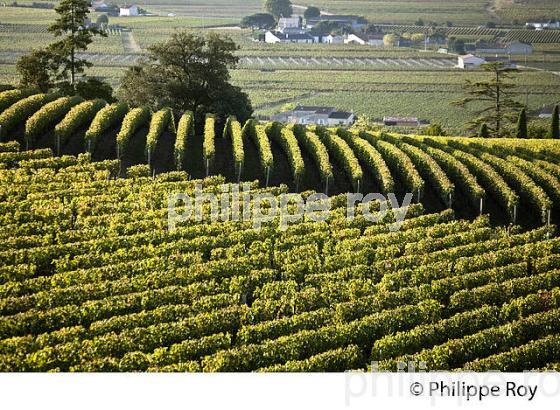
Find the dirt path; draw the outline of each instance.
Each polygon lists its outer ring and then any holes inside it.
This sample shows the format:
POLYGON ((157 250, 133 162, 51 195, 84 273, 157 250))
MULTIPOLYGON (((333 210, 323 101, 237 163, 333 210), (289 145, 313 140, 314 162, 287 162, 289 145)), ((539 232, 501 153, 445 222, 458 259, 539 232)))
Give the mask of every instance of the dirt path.
POLYGON ((132 31, 122 31, 121 34, 122 41, 123 45, 124 53, 128 54, 141 53, 142 53, 142 49, 141 48, 137 43, 133 35, 132 31))
POLYGON ((255 110, 260 110, 273 108, 284 105, 290 103, 296 103, 300 100, 318 96, 322 92, 312 92, 292 97, 283 99, 255 106, 255 110))

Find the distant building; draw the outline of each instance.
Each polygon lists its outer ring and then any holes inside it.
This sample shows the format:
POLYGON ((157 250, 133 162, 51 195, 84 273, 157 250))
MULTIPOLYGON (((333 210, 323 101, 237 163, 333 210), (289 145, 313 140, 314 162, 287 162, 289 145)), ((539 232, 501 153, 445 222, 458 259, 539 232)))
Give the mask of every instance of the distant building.
POLYGON ((355 117, 353 113, 338 111, 333 107, 309 106, 297 106, 295 109, 272 116, 272 120, 284 123, 307 125, 338 126, 349 126, 353 124, 355 120, 355 117))
POLYGON ((362 35, 351 34, 347 36, 346 36, 344 40, 345 45, 346 44, 357 44, 364 45, 368 42, 366 36, 362 35))
POLYGON ((550 29, 559 29, 560 27, 560 21, 554 20, 548 20, 546 21, 538 21, 528 22, 526 23, 526 27, 531 28, 533 28, 537 30, 550 29))
POLYGON ((513 41, 505 44, 495 43, 486 43, 482 45, 476 47, 476 52, 486 54, 495 54, 518 55, 529 55, 533 53, 533 47, 531 44, 525 43, 518 41, 513 41))
POLYGON ((278 31, 282 32, 286 29, 300 29, 301 27, 301 19, 298 17, 292 17, 286 18, 282 17, 279 19, 278 26, 278 31))
POLYGON ((95 1, 91 3, 91 9, 94 11, 101 12, 105 11, 109 9, 109 6, 105 3, 102 1, 95 1))
POLYGON ((530 44, 518 41, 514 41, 509 43, 506 45, 506 54, 515 55, 529 55, 533 53, 533 46, 530 44))
POLYGON ((333 111, 329 116, 327 121, 329 126, 351 126, 355 121, 355 117, 353 113, 341 111, 333 111))
POLYGON ((478 53, 489 54, 505 54, 505 46, 499 43, 494 43, 487 42, 479 44, 476 47, 476 52, 478 53))
POLYGON ((350 26, 352 29, 357 30, 364 28, 368 23, 368 21, 362 17, 350 15, 323 15, 313 18, 307 19, 305 23, 307 28, 309 29, 313 28, 322 22, 326 22, 337 23, 337 24, 350 26))
POLYGON ((332 44, 343 44, 345 39, 344 38, 344 37, 339 35, 335 35, 329 34, 331 35, 325 36, 323 38, 323 43, 332 44))
POLYGON ((386 126, 390 126, 411 127, 416 127, 420 126, 420 121, 418 118, 414 117, 384 117, 383 120, 383 124, 386 126))
POLYGON ((307 33, 297 33, 293 34, 289 33, 283 33, 275 31, 267 31, 265 34, 265 42, 270 44, 281 43, 292 43, 311 44, 315 42, 314 37, 307 33))
POLYGON ((457 67, 463 69, 471 69, 476 68, 485 63, 487 61, 483 58, 477 57, 471 54, 467 54, 469 55, 459 56, 458 59, 458 63, 457 67))
POLYGON ((384 34, 374 34, 370 35, 364 34, 359 35, 353 34, 349 34, 344 41, 345 44, 358 44, 363 45, 380 46, 384 46, 384 34))
POLYGON ((119 16, 138 16, 139 14, 138 7, 135 5, 125 5, 121 7, 120 6, 119 16))

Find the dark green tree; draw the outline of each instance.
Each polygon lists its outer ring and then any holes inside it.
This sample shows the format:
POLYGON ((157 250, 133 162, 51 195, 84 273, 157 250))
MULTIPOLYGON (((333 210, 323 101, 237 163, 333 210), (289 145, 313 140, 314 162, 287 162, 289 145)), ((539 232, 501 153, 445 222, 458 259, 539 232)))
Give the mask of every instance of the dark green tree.
POLYGON ((253 15, 247 16, 242 19, 240 26, 243 28, 253 28, 268 29, 272 29, 276 24, 275 18, 271 14, 265 13, 258 13, 253 15))
POLYGON ((228 37, 222 37, 214 32, 204 36, 185 31, 177 31, 168 40, 149 47, 146 58, 141 64, 128 70, 121 81, 118 97, 133 106, 147 105, 155 110, 167 106, 179 112, 190 111, 197 113, 198 118, 204 118, 205 113, 213 113, 223 118, 233 114, 241 121, 248 119, 253 112, 248 96, 238 88, 230 84, 229 68, 235 67, 238 62, 235 52, 239 47, 228 37))
POLYGON ((76 93, 82 97, 87 100, 94 99, 102 99, 108 102, 114 102, 115 100, 113 96, 113 90, 110 84, 104 81, 99 80, 94 78, 89 78, 84 81, 80 81, 76 83, 76 93))
POLYGON ((552 114, 550 132, 550 138, 556 139, 560 139, 560 130, 559 109, 559 105, 555 105, 552 114))
POLYGON ((478 132, 478 136, 484 138, 488 138, 490 135, 487 124, 486 123, 482 123, 478 132))
POLYGON ((53 67, 51 67, 52 64, 51 55, 43 49, 39 49, 35 50, 32 50, 31 53, 20 57, 15 65, 20 78, 20 87, 32 87, 37 88, 42 91, 46 91, 52 87, 51 77, 53 67))
POLYGON ((266 0, 265 5, 265 9, 271 14, 278 20, 281 17, 292 17, 293 11, 292 4, 290 0, 266 0))
POLYGON ((517 117, 518 111, 524 107, 512 98, 512 90, 516 86, 509 81, 518 70, 505 65, 501 62, 495 62, 491 63, 486 63, 481 66, 485 71, 491 74, 491 79, 484 81, 477 81, 467 80, 463 88, 468 96, 452 104, 463 107, 473 104, 479 107, 474 112, 475 119, 469 121, 466 125, 469 130, 475 130, 479 128, 482 123, 486 123, 489 131, 490 135, 497 137, 502 136, 504 125, 508 123, 514 123, 517 117))
POLYGON ((520 111, 517 123, 515 138, 528 138, 527 125, 527 118, 526 109, 524 108, 520 111))
POLYGON ((456 37, 449 37, 448 42, 448 46, 450 50, 456 53, 461 55, 465 54, 466 50, 465 49, 465 44, 464 40, 455 38, 456 37))
POLYGON ((319 8, 317 7, 311 6, 307 8, 304 13, 304 18, 307 19, 319 17, 321 14, 321 12, 319 8))
POLYGON ((107 36, 106 34, 95 27, 88 27, 89 2, 85 0, 61 0, 54 9, 58 15, 54 22, 49 26, 48 31, 56 37, 61 39, 51 44, 47 47, 47 51, 51 53, 52 59, 59 68, 57 79, 64 80, 69 80, 71 86, 75 84, 77 74, 83 73, 84 69, 91 66, 91 63, 77 57, 77 52, 81 51, 85 51, 95 35, 107 36))

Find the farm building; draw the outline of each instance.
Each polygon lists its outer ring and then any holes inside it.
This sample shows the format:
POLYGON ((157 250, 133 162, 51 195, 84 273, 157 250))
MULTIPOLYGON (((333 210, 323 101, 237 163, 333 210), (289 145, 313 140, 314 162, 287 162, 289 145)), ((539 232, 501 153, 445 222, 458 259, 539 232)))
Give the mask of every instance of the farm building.
POLYGON ((315 42, 315 39, 310 34, 306 33, 285 33, 269 31, 265 33, 265 42, 270 44, 281 43, 293 43, 310 44, 315 42))
POLYGON ((416 127, 420 126, 420 122, 418 118, 414 117, 384 117, 383 120, 383 124, 386 126, 391 126, 412 127, 416 127))
POLYGON ((345 39, 344 38, 344 37, 339 35, 335 35, 329 34, 331 35, 325 36, 323 38, 323 43, 332 44, 343 44, 345 39))
POLYGON ((488 54, 505 54, 505 48, 502 44, 498 43, 484 42, 485 43, 477 44, 476 47, 476 51, 477 53, 488 54))
POLYGON ((545 21, 540 21, 528 22, 526 23, 526 27, 533 28, 537 30, 550 29, 559 29, 560 27, 560 21, 554 20, 549 20, 545 21))
POLYGON ((384 34, 362 35, 350 34, 345 38, 344 43, 347 44, 358 44, 363 45, 380 46, 384 46, 384 34))
POLYGON ((483 58, 477 57, 471 54, 467 54, 469 55, 459 56, 458 59, 458 63, 457 67, 463 69, 471 69, 476 68, 485 63, 487 61, 483 58))
POLYGON ((476 47, 476 52, 486 54, 495 54, 518 55, 529 55, 533 53, 533 47, 531 44, 525 43, 518 41, 513 41, 506 44, 495 43, 493 44, 486 44, 476 47))
POLYGON ((518 41, 514 41, 509 43, 506 45, 506 54, 515 55, 528 55, 533 53, 533 46, 530 44, 525 43, 518 41))
POLYGON ((138 16, 139 14, 138 7, 135 5, 125 5, 121 7, 120 6, 119 16, 138 16))
POLYGON ((283 17, 279 19, 278 26, 278 31, 282 32, 286 29, 300 29, 301 27, 301 19, 298 17, 293 17, 285 18, 283 17))
POLYGON ((292 110, 278 114, 272 117, 272 120, 284 123, 300 124, 305 125, 341 126, 348 126, 353 124, 355 120, 355 116, 351 113, 338 111, 333 107, 309 106, 298 106, 292 110))
POLYGON ((328 120, 328 126, 349 126, 353 124, 355 120, 355 117, 353 113, 341 111, 334 111, 329 115, 328 120))

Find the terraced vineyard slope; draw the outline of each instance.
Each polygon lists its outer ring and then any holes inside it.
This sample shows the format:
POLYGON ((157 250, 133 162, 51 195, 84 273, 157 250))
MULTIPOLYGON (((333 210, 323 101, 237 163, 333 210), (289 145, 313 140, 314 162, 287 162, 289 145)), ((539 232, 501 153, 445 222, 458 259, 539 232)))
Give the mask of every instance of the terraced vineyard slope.
MULTIPOLYGON (((53 157, 50 150, 20 151, 16 143, 0 144, 0 341, 0 371, 321 371, 366 370, 373 360, 383 369, 397 369, 401 360, 424 361, 430 369, 508 370, 517 371, 557 366, 560 361, 560 239, 551 225, 531 230, 492 227, 486 215, 471 221, 456 219, 452 209, 428 214, 420 203, 410 204, 400 230, 394 231, 395 212, 389 212, 377 223, 369 222, 358 210, 355 219, 346 218, 346 195, 331 196, 331 214, 326 222, 302 221, 279 230, 278 220, 266 221, 257 230, 247 221, 213 222, 192 217, 168 230, 168 194, 179 192, 192 194, 198 185, 203 192, 223 193, 221 175, 192 180, 183 170, 152 176, 147 165, 128 168, 128 178, 118 178, 120 165, 116 159, 92 163, 90 155, 53 157)), ((406 155, 427 181, 442 179, 446 170, 466 168, 475 175, 504 175, 504 184, 494 190, 507 197, 511 186, 535 202, 534 207, 548 206, 549 194, 537 184, 520 188, 513 184, 543 173, 539 169, 556 170, 557 152, 551 146, 540 146, 541 161, 503 164, 500 155, 522 157, 533 145, 515 144, 485 145, 493 154, 471 146, 458 151, 443 142, 403 140, 379 143, 372 149, 363 148, 356 157, 372 159, 361 167, 379 166, 384 144, 393 147, 388 168, 399 170, 398 156, 406 155), (429 161, 420 151, 433 154, 429 161)), ((287 186, 262 188, 254 181, 253 191, 278 196, 287 191, 287 186)), ((473 176, 454 183, 473 188, 472 198, 482 195, 473 176)), ((343 139, 332 134, 326 144, 329 155, 343 139)), ((311 136, 306 147, 318 147, 320 137, 311 136)), ((293 151, 291 134, 286 145, 293 151)))

